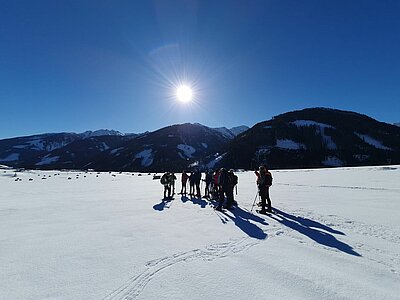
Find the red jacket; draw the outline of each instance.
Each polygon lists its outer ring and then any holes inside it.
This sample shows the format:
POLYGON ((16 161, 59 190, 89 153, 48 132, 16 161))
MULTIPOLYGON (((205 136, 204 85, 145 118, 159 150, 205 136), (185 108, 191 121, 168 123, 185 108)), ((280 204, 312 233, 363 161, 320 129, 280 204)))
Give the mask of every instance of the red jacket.
POLYGON ((185 173, 182 173, 181 182, 185 184, 186 184, 187 181, 189 177, 190 176, 185 173))

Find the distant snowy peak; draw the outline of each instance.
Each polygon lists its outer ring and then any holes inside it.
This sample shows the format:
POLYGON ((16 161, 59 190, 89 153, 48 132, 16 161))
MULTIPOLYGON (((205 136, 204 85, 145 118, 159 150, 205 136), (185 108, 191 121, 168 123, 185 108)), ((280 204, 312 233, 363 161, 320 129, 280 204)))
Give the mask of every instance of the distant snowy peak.
POLYGON ((235 136, 230 130, 225 127, 220 127, 218 128, 211 128, 214 130, 218 132, 223 136, 226 138, 231 139, 233 139, 235 136))
POLYGON ((79 134, 82 138, 96 137, 99 136, 123 136, 124 134, 118 131, 113 130, 101 129, 100 130, 92 131, 89 130, 79 134))
POLYGON ((247 126, 243 125, 241 126, 233 127, 229 129, 232 133, 236 136, 248 130, 250 128, 247 126))
POLYGON ((400 127, 400 122, 396 123, 394 123, 394 125, 400 127))
POLYGON ((234 127, 230 129, 229 129, 225 127, 213 128, 212 129, 218 132, 228 139, 232 139, 236 137, 236 136, 249 129, 249 127, 243 125, 241 126, 234 127))

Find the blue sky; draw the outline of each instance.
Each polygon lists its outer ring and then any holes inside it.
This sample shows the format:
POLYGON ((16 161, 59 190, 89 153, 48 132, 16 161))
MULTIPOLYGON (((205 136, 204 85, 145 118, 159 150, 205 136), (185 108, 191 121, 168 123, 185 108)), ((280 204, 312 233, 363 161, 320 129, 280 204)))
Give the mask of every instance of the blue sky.
POLYGON ((0 138, 49 132, 79 132, 104 128, 136 133, 184 122, 197 122, 212 127, 246 125, 250 126, 284 112, 309 107, 321 106, 356 111, 389 123, 400 122, 400 1, 323 1, 287 1, 283 0, 263 1, 65 1, 13 1, 3 0, 0 4, 0 138), (189 104, 178 103, 174 96, 175 90, 180 81, 193 86, 196 100, 189 104))

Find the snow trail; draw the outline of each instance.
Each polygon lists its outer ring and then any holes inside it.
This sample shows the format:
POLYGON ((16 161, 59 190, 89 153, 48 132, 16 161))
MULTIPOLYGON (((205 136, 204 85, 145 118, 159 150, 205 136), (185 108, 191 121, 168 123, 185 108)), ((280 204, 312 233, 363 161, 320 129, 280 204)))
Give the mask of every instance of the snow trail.
POLYGON ((173 266, 178 263, 187 262, 197 259, 200 259, 206 261, 211 261, 215 259, 227 257, 228 256, 245 250, 259 243, 258 241, 245 236, 244 238, 234 239, 228 242, 212 244, 207 246, 203 249, 196 249, 185 252, 178 253, 165 257, 164 257, 147 262, 145 266, 147 269, 140 274, 129 279, 120 287, 104 298, 102 299, 127 299, 125 300, 135 299, 143 290, 150 281, 160 272, 165 269, 173 266))

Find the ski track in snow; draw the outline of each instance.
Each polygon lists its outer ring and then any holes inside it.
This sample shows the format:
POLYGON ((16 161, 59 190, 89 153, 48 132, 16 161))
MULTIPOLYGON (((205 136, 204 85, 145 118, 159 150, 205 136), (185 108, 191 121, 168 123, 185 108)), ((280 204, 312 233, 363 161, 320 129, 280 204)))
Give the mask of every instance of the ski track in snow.
POLYGON ((125 300, 135 299, 144 289, 149 282, 161 271, 178 263, 191 261, 193 260, 200 259, 206 261, 211 261, 215 259, 227 257, 227 256, 241 252, 259 243, 260 242, 249 237, 243 237, 241 238, 232 239, 228 242, 212 244, 204 248, 206 249, 195 249, 190 251, 177 253, 172 255, 150 261, 145 264, 146 269, 140 274, 129 279, 120 287, 104 298, 102 299, 127 299, 125 300))
MULTIPOLYGON (((180 252, 164 257, 148 261, 145 265, 146 269, 141 273, 128 279, 124 284, 103 299, 119 299, 132 300, 139 296, 146 286, 157 274, 165 269, 173 266, 178 263, 188 262, 199 259, 205 261, 211 261, 219 258, 223 258, 243 251, 264 241, 248 237, 242 237, 240 238, 232 239, 228 242, 212 244, 202 249, 196 249, 184 252, 180 252)), ((399 274, 398 266, 400 266, 400 254, 397 254, 395 247, 400 248, 400 233, 392 231, 394 229, 381 225, 370 225, 340 217, 335 215, 319 215, 313 212, 301 210, 289 211, 289 213, 300 218, 306 218, 324 224, 333 230, 337 228, 344 231, 343 235, 336 233, 328 232, 336 237, 351 235, 355 236, 360 235, 383 240, 391 245, 390 249, 394 249, 393 253, 385 250, 384 250, 358 242, 352 246, 354 250, 361 254, 361 257, 378 264, 382 267, 390 272, 399 274)), ((307 246, 320 248, 326 251, 331 251, 335 253, 340 253, 340 250, 315 242, 303 235, 299 234, 296 230, 279 223, 276 219, 267 216, 266 218, 269 222, 266 240, 283 235, 288 236, 307 246)), ((271 215, 276 218, 279 218, 279 213, 271 215)), ((229 218, 225 217, 224 219, 226 223, 230 222, 229 218)), ((353 241, 358 239, 352 237, 353 241)), ((317 229, 323 232, 322 228, 317 229)))
POLYGON ((276 185, 293 186, 299 187, 324 188, 332 188, 345 189, 368 190, 381 191, 385 191, 400 192, 400 189, 394 188, 382 188, 374 187, 354 186, 350 186, 330 185, 321 185, 315 186, 311 185, 299 184, 279 183, 274 184, 276 185))

